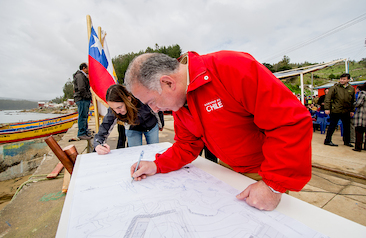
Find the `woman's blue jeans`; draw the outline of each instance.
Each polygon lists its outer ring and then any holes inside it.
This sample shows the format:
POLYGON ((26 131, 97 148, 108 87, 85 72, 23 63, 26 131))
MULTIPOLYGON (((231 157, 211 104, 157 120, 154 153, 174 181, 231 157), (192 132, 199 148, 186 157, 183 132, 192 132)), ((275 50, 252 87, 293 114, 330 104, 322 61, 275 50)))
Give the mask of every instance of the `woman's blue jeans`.
POLYGON ((142 136, 144 133, 147 144, 159 143, 159 127, 157 123, 156 126, 150 130, 145 132, 141 131, 130 130, 126 130, 126 134, 129 148, 130 147, 142 145, 142 136))

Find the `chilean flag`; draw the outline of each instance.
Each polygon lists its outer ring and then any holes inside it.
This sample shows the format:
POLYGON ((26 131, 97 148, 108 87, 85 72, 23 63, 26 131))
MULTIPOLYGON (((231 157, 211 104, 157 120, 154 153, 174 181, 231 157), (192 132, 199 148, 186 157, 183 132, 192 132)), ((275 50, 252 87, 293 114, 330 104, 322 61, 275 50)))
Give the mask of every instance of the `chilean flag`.
POLYGON ((111 60, 108 60, 107 55, 109 58, 109 51, 107 54, 103 48, 99 39, 93 27, 91 27, 91 32, 89 44, 89 77, 90 85, 96 95, 106 103, 106 98, 105 98, 107 90, 109 86, 116 83, 114 78, 107 69, 113 66, 111 60))

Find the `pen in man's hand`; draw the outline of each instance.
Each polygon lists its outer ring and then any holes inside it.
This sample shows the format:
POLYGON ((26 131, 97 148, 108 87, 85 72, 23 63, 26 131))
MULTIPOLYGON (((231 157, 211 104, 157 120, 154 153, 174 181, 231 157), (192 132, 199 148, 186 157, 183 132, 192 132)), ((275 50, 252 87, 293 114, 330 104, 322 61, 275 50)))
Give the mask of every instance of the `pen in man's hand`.
MULTIPOLYGON (((134 174, 136 172, 139 166, 140 162, 143 157, 144 151, 142 150, 138 161, 134 171, 134 174)), ((131 184, 134 179, 134 177, 132 177, 132 179, 131 184)))

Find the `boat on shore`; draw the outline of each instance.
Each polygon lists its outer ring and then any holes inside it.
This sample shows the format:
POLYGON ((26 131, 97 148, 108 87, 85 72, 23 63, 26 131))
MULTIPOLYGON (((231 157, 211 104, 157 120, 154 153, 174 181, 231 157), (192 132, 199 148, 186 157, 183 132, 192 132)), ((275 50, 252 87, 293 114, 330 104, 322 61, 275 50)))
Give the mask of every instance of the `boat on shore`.
POLYGON ((22 122, 16 123, 12 123, 0 126, 0 143, 8 143, 21 141, 34 139, 60 133, 66 132, 73 124, 77 122, 78 116, 78 112, 73 113, 69 114, 58 117, 45 119, 41 120, 22 122))

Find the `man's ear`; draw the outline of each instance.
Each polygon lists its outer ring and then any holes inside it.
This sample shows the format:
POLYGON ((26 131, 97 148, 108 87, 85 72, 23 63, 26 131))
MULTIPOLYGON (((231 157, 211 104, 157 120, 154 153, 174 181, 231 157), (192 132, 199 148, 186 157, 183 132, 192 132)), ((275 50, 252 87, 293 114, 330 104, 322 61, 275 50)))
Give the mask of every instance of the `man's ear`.
POLYGON ((160 82, 163 90, 164 87, 168 87, 169 89, 174 90, 176 89, 176 83, 175 79, 170 76, 166 75, 163 75, 162 77, 161 75, 160 82))

